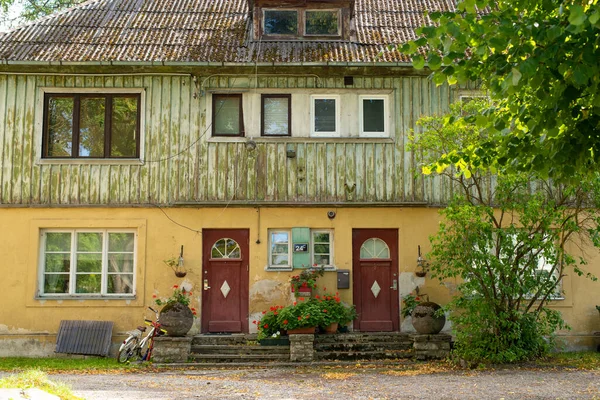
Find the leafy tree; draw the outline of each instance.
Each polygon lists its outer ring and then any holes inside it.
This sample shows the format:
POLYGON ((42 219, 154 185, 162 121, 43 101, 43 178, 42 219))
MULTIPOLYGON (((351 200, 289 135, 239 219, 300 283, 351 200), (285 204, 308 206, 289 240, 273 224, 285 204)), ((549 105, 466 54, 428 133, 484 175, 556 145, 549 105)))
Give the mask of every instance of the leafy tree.
POLYGON ((8 24, 9 25, 15 25, 27 21, 32 21, 55 12, 60 11, 78 4, 85 0, 0 0, 0 21, 8 24), (13 8, 17 7, 21 10, 18 16, 13 16, 11 12, 11 7, 13 8))
POLYGON ((455 278, 458 282, 457 291, 448 305, 456 334, 456 352, 459 357, 470 361, 515 362, 543 355, 553 347, 552 332, 566 327, 559 312, 548 308, 548 302, 561 293, 561 279, 571 272, 597 279, 585 271, 585 245, 591 243, 598 246, 599 221, 600 175, 581 179, 578 185, 560 184, 547 180, 534 180, 532 174, 493 175, 483 166, 465 170, 461 158, 450 167, 434 168, 441 156, 462 149, 476 148, 490 139, 474 125, 464 122, 478 116, 478 109, 488 109, 489 104, 475 102, 453 105, 451 115, 443 117, 427 117, 419 120, 424 132, 412 137, 410 147, 426 171, 444 176, 455 184, 458 198, 441 212, 444 219, 437 234, 432 237, 431 274, 442 281, 455 278))
MULTIPOLYGON (((500 167, 521 171, 534 171, 543 176, 566 178, 595 169, 600 157, 600 97, 598 90, 600 79, 600 34, 600 6, 597 0, 586 1, 574 0, 458 0, 455 12, 435 12, 428 15, 434 24, 418 28, 419 39, 399 46, 400 51, 413 55, 413 65, 421 70, 426 65, 433 71, 432 78, 436 83, 462 84, 468 81, 480 82, 494 101, 476 120, 477 126, 486 130, 489 140, 476 149, 480 161, 497 160, 500 167)), ((459 149, 453 154, 462 158, 469 165, 464 153, 459 149)))

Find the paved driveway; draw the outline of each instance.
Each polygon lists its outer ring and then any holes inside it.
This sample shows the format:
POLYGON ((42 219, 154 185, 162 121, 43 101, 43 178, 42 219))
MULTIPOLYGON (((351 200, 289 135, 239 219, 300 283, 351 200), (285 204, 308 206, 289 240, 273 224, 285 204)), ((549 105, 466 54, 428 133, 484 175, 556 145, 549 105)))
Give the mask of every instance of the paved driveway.
POLYGON ((479 372, 469 371, 440 372, 432 371, 415 372, 390 369, 340 368, 321 369, 312 368, 249 369, 205 369, 151 373, 103 374, 99 375, 66 374, 50 375, 50 379, 63 381, 71 386, 76 394, 90 400, 129 399, 149 400, 168 399, 355 399, 600 399, 600 371, 550 370, 537 371, 517 369, 479 372))

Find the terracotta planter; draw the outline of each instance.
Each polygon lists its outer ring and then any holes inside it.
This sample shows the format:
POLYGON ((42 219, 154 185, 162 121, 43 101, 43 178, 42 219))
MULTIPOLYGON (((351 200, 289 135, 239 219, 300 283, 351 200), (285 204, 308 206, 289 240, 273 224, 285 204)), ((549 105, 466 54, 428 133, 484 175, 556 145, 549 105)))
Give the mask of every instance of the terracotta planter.
POLYGON ((194 318, 193 314, 189 307, 180 303, 170 303, 163 307, 160 313, 160 322, 166 331, 168 336, 174 336, 176 337, 185 336, 192 326, 194 318))
POLYGON ((339 323, 335 322, 325 327, 325 333, 328 334, 334 334, 337 332, 339 323))
POLYGON ((306 287, 302 287, 295 291, 294 293, 296 297, 298 297, 311 298, 312 294, 312 289, 306 287))
POLYGON ((288 329, 288 335, 295 334, 314 334, 315 332, 315 327, 303 327, 299 328, 293 329, 288 329))
POLYGON ((446 319, 444 315, 438 316, 435 315, 436 311, 441 308, 437 303, 429 302, 423 302, 416 306, 411 314, 412 324, 418 334, 437 334, 443 329, 446 319))

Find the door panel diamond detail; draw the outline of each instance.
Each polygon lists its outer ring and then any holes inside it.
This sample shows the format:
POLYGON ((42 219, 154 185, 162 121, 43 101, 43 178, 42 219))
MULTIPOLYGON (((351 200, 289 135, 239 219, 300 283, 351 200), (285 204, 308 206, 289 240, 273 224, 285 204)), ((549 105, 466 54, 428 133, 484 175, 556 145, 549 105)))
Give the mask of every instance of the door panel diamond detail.
POLYGON ((375 298, 377 298, 379 293, 380 293, 381 289, 381 288, 376 280, 375 280, 371 288, 371 290, 375 298))
POLYGON ((231 289, 226 280, 225 280, 222 285, 220 289, 224 297, 225 298, 226 298, 231 289))

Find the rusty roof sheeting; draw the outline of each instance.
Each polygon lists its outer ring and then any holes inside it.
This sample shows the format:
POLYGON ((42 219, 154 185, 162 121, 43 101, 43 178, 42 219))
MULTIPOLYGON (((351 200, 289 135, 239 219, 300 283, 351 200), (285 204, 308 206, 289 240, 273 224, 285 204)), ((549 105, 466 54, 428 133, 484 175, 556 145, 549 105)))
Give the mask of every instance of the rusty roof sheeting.
POLYGON ((356 32, 354 41, 269 41, 255 42, 250 39, 250 21, 247 0, 90 0, 66 11, 50 16, 0 35, 0 60, 34 62, 196 62, 257 63, 395 62, 408 62, 409 58, 397 52, 381 52, 385 45, 404 42, 415 37, 414 30, 428 21, 423 12, 454 9, 454 0, 356 0, 354 21, 356 32))

